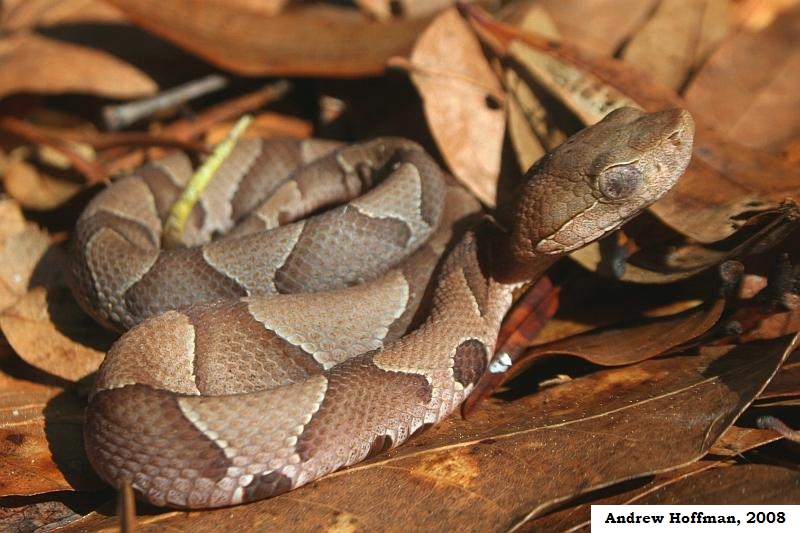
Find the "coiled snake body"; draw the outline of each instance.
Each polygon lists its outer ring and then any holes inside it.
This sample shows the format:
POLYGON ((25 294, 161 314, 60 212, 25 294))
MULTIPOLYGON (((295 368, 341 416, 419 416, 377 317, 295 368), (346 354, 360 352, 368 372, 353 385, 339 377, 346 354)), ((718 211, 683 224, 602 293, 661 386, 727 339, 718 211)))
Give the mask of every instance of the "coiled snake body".
POLYGON ((91 202, 77 224, 72 261, 73 290, 80 305, 105 326, 128 331, 108 352, 91 393, 85 428, 86 452, 100 476, 115 486, 125 480, 148 502, 187 509, 230 505, 280 494, 405 440, 414 432, 447 416, 466 398, 491 359, 500 323, 520 282, 539 276, 555 259, 611 232, 669 190, 689 163, 693 130, 691 117, 680 109, 648 114, 626 107, 578 134, 534 166, 522 184, 509 235, 488 221, 465 233, 448 253, 429 289, 427 281, 452 234, 454 224, 479 208, 467 194, 448 183, 438 167, 414 142, 387 138, 342 148, 330 144, 242 141, 224 164, 194 215, 183 248, 160 251, 162 219, 191 171, 186 156, 174 156, 147 166, 109 187, 91 202), (305 220, 292 221, 344 198, 350 202, 305 220), (293 172, 297 158, 314 161, 293 172), (226 237, 207 243, 211 235, 225 232, 226 237))

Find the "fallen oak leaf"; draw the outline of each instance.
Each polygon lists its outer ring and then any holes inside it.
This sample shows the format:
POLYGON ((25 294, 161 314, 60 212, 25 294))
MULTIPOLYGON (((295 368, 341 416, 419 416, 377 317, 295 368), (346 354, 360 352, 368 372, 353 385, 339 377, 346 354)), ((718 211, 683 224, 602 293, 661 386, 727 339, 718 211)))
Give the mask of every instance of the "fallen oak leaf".
MULTIPOLYGON (((524 78, 524 74, 512 68, 505 68, 503 83, 508 94, 507 101, 508 130, 521 170, 525 171, 529 168, 546 153, 564 142, 567 136, 563 128, 558 125, 559 120, 554 119, 553 106, 546 105, 547 96, 533 84, 524 78)), ((528 9, 519 25, 552 39, 559 39, 559 33, 546 11, 541 6, 535 5, 528 9)))
MULTIPOLYGON (((612 55, 629 39, 631 35, 647 21, 659 4, 659 0, 598 0, 586 2, 564 2, 560 0, 542 0, 532 4, 539 5, 546 10, 566 40, 570 42, 581 43, 582 48, 604 55, 612 55)), ((517 25, 520 15, 512 12, 509 17, 503 16, 502 20, 517 25)), ((530 6, 530 2, 511 3, 511 8, 518 7, 524 14, 530 6)))
POLYGON ((54 25, 80 23, 89 21, 98 22, 119 23, 124 22, 124 16, 116 9, 101 0, 7 0, 3 2, 2 11, 3 26, 9 30, 16 30, 34 27, 49 27, 54 25))
POLYGON ((773 442, 781 438, 780 436, 769 430, 737 426, 733 425, 728 428, 719 438, 709 450, 709 456, 730 457, 736 457, 748 451, 773 442))
MULTIPOLYGON (((612 366, 632 364, 666 353, 686 344, 711 330, 722 316, 725 306, 725 300, 721 298, 709 304, 685 311, 676 315, 643 320, 636 324, 621 325, 588 332, 530 348, 519 360, 519 364, 528 364, 534 359, 548 355, 572 355, 602 366, 612 366)), ((523 371, 522 367, 514 371, 513 376, 523 371)))

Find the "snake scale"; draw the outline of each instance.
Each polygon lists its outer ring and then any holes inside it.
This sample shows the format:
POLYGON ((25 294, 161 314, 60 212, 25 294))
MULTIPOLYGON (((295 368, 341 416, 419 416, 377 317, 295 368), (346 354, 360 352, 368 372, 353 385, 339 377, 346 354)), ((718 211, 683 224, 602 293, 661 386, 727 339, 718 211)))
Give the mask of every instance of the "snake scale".
POLYGON ((399 138, 384 138, 348 146, 327 142, 240 140, 193 211, 182 248, 160 249, 163 219, 192 172, 190 159, 181 153, 148 164, 108 187, 91 201, 76 225, 71 260, 72 289, 80 305, 104 326, 126 332, 109 351, 97 375, 86 414, 85 443, 89 459, 100 476, 114 486, 128 480, 141 498, 161 507, 200 508, 226 506, 281 494, 406 440, 410 435, 450 414, 468 395, 490 364, 501 321, 521 283, 537 278, 558 258, 611 232, 667 192, 686 169, 690 156, 694 122, 685 110, 669 110, 650 114, 624 107, 574 136, 531 168, 520 188, 507 232, 486 218, 462 232, 480 206, 454 184, 418 145, 399 138))

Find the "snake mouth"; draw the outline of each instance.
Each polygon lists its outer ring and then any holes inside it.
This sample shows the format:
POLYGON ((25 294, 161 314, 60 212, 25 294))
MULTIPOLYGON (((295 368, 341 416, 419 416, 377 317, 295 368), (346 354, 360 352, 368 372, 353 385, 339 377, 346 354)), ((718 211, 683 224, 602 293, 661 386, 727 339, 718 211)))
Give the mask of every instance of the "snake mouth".
POLYGON ((598 227, 594 230, 582 231, 579 238, 566 239, 570 232, 568 225, 575 223, 578 217, 571 219, 567 224, 551 235, 541 240, 536 244, 535 249, 537 253, 545 255, 560 255, 570 253, 583 247, 592 242, 597 240, 610 233, 616 230, 634 216, 638 211, 630 216, 620 220, 611 225, 602 227, 598 227), (564 243, 569 239, 572 243, 564 243), (560 236, 562 240, 558 240, 560 236))

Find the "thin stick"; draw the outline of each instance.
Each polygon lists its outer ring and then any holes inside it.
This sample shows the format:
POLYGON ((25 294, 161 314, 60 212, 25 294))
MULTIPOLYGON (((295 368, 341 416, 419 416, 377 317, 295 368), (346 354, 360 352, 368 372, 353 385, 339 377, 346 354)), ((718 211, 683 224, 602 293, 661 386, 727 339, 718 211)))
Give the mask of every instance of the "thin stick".
POLYGON ((165 91, 154 96, 123 104, 104 106, 102 112, 103 118, 107 129, 114 131, 124 128, 143 118, 148 117, 162 110, 182 104, 192 99, 220 90, 228 85, 228 79, 218 74, 212 74, 165 91))
POLYGON ((68 159, 75 169, 86 177, 88 183, 92 184, 105 180, 109 174, 109 170, 97 161, 86 158, 73 149, 67 141, 52 137, 48 134, 29 124, 13 117, 1 117, 0 122, 0 129, 7 131, 33 144, 47 145, 62 154, 68 159))
POLYGON ((120 523, 120 531, 123 533, 135 533, 136 529, 136 519, 135 500, 132 487, 130 481, 124 481, 119 488, 118 501, 118 516, 120 523))
POLYGON ((288 80, 279 80, 254 91, 210 107, 200 113, 191 121, 182 121, 171 124, 163 129, 162 133, 182 139, 189 139, 207 131, 212 125, 239 117, 245 114, 251 113, 267 104, 283 97, 293 87, 288 80))
MULTIPOLYGON (((159 135, 172 138, 186 140, 192 139, 205 132, 214 124, 235 118, 255 111, 267 104, 283 97, 291 88, 291 84, 286 80, 279 80, 254 91, 210 107, 197 115, 192 121, 181 120, 173 123, 163 128, 159 135)), ((108 154, 106 155, 110 160, 107 166, 110 172, 114 172, 132 167, 141 163, 143 156, 141 151, 126 152, 116 156, 108 154)))
POLYGON ((778 433, 785 438, 796 443, 800 443, 800 430, 793 430, 776 417, 769 415, 759 416, 756 422, 757 426, 762 429, 766 429, 774 431, 778 433))

